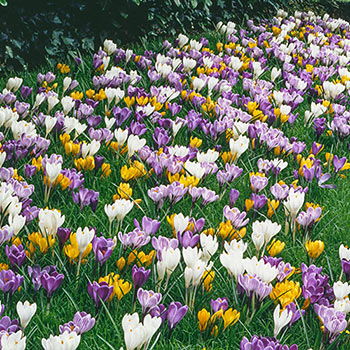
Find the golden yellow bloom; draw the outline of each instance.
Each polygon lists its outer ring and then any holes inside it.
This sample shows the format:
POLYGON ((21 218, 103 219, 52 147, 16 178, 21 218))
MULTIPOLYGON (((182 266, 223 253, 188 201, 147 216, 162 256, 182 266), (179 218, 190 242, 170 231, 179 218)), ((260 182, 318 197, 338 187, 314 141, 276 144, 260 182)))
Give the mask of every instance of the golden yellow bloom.
POLYGON ((197 186, 199 182, 199 179, 194 176, 187 175, 186 177, 183 175, 181 175, 180 179, 178 181, 186 187, 192 186, 193 187, 197 186))
POLYGON ((224 330, 229 326, 231 326, 235 324, 239 319, 240 318, 240 314, 238 311, 231 308, 228 308, 223 315, 224 325, 224 330))
POLYGON ((245 200, 245 207, 247 213, 253 206, 254 204, 254 201, 253 200, 248 198, 248 199, 245 200))
POLYGON ((71 138, 69 134, 65 133, 61 134, 60 133, 59 137, 62 144, 63 145, 64 145, 68 142, 69 142, 71 138))
POLYGON ((229 242, 234 239, 238 240, 244 237, 246 233, 246 228, 244 227, 239 230, 235 230, 232 226, 231 222, 228 220, 225 222, 221 222, 219 225, 218 232, 221 237, 223 240, 227 240, 229 242))
POLYGON ((40 171, 42 168, 42 156, 39 156, 37 159, 33 158, 32 161, 32 165, 37 167, 37 171, 40 171))
POLYGON ((62 181, 61 179, 60 184, 62 191, 66 189, 71 184, 73 180, 69 180, 69 179, 70 178, 63 176, 62 181))
POLYGON ((92 170, 95 168, 95 164, 94 157, 90 156, 88 156, 84 159, 85 158, 78 158, 74 160, 74 164, 79 171, 82 170, 92 170))
POLYGON ((9 266, 8 265, 4 263, 0 263, 0 271, 4 270, 8 270, 9 266))
POLYGON ((290 281, 288 280, 284 280, 284 281, 280 283, 278 282, 272 290, 270 294, 270 299, 274 300, 278 299, 283 309, 299 297, 301 293, 301 290, 299 282, 290 281))
POLYGON ((210 318, 210 313, 204 308, 198 312, 198 316, 199 326, 200 331, 203 332, 206 328, 208 324, 208 322, 210 318))
POLYGON ((21 238, 16 236, 17 237, 12 237, 11 241, 12 243, 13 244, 17 247, 22 244, 22 240, 21 238))
POLYGON ((138 252, 137 257, 137 262, 138 267, 145 266, 143 267, 148 267, 152 262, 155 256, 155 250, 153 250, 148 254, 146 254, 142 251, 138 252))
POLYGON ((91 99, 95 93, 96 92, 92 89, 90 89, 85 92, 85 93, 88 98, 91 99))
POLYGON ((129 96, 125 97, 124 96, 124 101, 126 104, 129 109, 135 102, 135 97, 130 98, 129 96))
POLYGON ((267 214, 268 218, 271 218, 275 213, 275 212, 279 205, 279 200, 272 199, 274 200, 268 200, 267 202, 268 206, 268 210, 267 214))
POLYGON ((313 259, 315 259, 319 257, 323 251, 325 246, 323 241, 318 240, 314 241, 309 240, 309 241, 305 243, 305 245, 308 255, 313 259))
POLYGON ((70 94, 70 98, 71 97, 75 100, 81 100, 83 97, 84 96, 83 92, 75 91, 74 91, 70 94))
POLYGON ((248 102, 246 108, 247 106, 248 112, 249 114, 253 114, 254 111, 256 111, 259 105, 259 103, 250 101, 248 102))
POLYGON ((280 240, 273 239, 271 243, 267 248, 268 253, 273 257, 277 255, 281 252, 282 252, 285 247, 285 242, 281 242, 280 240))
POLYGON ((277 27, 278 26, 274 26, 272 27, 272 31, 274 35, 274 36, 278 36, 281 32, 281 28, 277 27))
POLYGON ((221 157, 222 157, 223 160, 225 164, 230 162, 234 160, 236 157, 236 153, 235 151, 235 155, 231 155, 233 154, 229 151, 230 152, 223 152, 221 157))
POLYGON ((124 269, 126 262, 124 257, 120 257, 117 262, 117 268, 120 270, 118 271, 122 271, 124 269))
POLYGON ((46 254, 50 248, 54 245, 55 241, 55 239, 52 234, 46 237, 45 237, 39 232, 34 232, 28 235, 28 239, 34 246, 39 248, 42 254, 46 254))
POLYGON ((106 178, 110 176, 111 172, 111 167, 109 163, 103 163, 101 167, 102 172, 103 176, 104 177, 106 178))
POLYGON ((66 74, 70 72, 70 67, 68 65, 60 63, 58 63, 56 67, 58 71, 59 70, 62 74, 66 74))
POLYGON ((212 283, 214 279, 215 275, 215 272, 212 270, 208 270, 210 271, 205 270, 202 277, 203 283, 204 286, 206 291, 210 292, 212 289, 212 283))
POLYGON ((199 148, 202 144, 202 140, 196 137, 193 138, 191 135, 190 140, 190 146, 193 148, 199 148))

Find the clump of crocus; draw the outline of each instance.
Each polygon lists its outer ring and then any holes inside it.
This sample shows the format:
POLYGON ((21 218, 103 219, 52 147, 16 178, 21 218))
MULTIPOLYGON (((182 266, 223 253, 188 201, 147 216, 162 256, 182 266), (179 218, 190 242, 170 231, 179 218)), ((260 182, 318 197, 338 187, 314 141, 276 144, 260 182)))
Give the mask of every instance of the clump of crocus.
POLYGON ((90 330, 94 327, 96 321, 95 318, 85 312, 76 312, 74 316, 72 321, 69 321, 69 322, 59 326, 59 330, 62 335, 65 331, 69 333, 74 332, 78 334, 78 335, 82 335, 90 330))

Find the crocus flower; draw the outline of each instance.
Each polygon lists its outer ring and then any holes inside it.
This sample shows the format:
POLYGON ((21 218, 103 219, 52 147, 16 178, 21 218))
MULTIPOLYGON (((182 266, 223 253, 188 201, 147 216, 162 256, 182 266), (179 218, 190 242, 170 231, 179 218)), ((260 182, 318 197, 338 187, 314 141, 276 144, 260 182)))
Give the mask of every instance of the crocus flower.
POLYGON ((104 302, 109 298, 113 291, 113 286, 111 286, 106 282, 102 282, 98 283, 94 281, 92 284, 89 281, 88 284, 87 289, 90 296, 92 297, 96 307, 97 308, 101 305, 101 301, 104 302))
POLYGON ((145 270, 144 267, 140 267, 138 268, 135 264, 132 269, 132 277, 134 285, 134 286, 136 293, 138 289, 144 285, 150 276, 151 270, 145 270))
POLYGON ((25 251, 22 245, 17 246, 13 244, 10 248, 7 245, 5 248, 6 254, 11 264, 16 267, 17 266, 18 267, 22 266, 25 261, 26 257, 25 251))
POLYGON ((59 288, 62 283, 64 279, 64 275, 59 273, 56 271, 49 273, 45 271, 41 276, 40 279, 42 287, 46 290, 48 298, 50 299, 55 291, 59 288))
POLYGON ((168 325, 170 332, 170 334, 175 327, 182 319, 186 314, 188 310, 188 306, 187 305, 181 306, 183 305, 179 302, 171 302, 168 309, 167 313, 168 325))
POLYGON ((12 296, 16 290, 18 290, 22 283, 24 279, 22 275, 17 275, 11 270, 1 270, 0 273, 0 288, 4 293, 8 293, 12 296))
POLYGON ((87 312, 76 312, 73 318, 73 321, 71 321, 63 325, 58 326, 61 334, 62 334, 66 331, 70 333, 70 332, 74 331, 75 332, 79 335, 83 334, 87 332, 93 328, 96 320, 91 315, 86 313, 87 312))

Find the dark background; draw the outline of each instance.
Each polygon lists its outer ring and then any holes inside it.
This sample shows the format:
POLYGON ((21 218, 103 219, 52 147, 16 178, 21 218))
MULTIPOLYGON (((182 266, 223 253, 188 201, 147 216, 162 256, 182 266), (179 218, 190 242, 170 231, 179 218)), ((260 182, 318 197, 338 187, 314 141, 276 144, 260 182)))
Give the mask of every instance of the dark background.
POLYGON ((214 28, 214 24, 220 20, 225 21, 232 20, 241 25, 248 19, 262 18, 275 14, 278 8, 288 9, 291 15, 295 9, 302 10, 314 9, 318 13, 327 12, 333 15, 350 15, 342 6, 341 12, 335 0, 201 0, 101 0, 93 1, 71 0, 49 1, 25 0, 7 0, 7 6, 0 6, 0 73, 13 69, 17 71, 38 66, 49 60, 53 63, 65 58, 69 54, 73 55, 78 50, 83 54, 99 47, 105 38, 111 39, 119 45, 138 42, 142 38, 149 40, 156 37, 166 38, 181 32, 197 32, 214 28))

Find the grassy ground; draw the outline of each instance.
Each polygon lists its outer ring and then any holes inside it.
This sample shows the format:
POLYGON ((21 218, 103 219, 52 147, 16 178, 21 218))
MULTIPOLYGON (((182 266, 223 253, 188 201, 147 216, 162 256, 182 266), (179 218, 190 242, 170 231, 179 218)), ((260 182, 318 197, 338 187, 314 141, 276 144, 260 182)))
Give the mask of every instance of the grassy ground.
MULTIPOLYGON (((168 341, 166 326, 162 330, 162 335, 154 349, 237 349, 243 336, 258 334, 271 337, 273 332, 272 302, 267 299, 249 324, 245 321, 246 298, 241 299, 238 304, 234 303, 231 283, 227 283, 228 276, 224 268, 220 265, 217 255, 215 263, 216 275, 211 293, 198 292, 195 308, 189 312, 168 341), (209 335, 203 338, 198 329, 197 312, 205 306, 208 310, 210 300, 218 297, 228 297, 229 304, 241 312, 241 320, 233 327, 228 328, 222 336, 214 338, 209 335)), ((67 259, 57 247, 52 254, 36 255, 34 262, 43 266, 53 263, 58 264, 58 270, 65 274, 65 280, 62 287, 53 297, 50 306, 50 312, 47 312, 46 297, 42 289, 34 298, 30 280, 26 277, 22 292, 14 295, 6 304, 6 314, 15 318, 15 305, 18 300, 36 300, 39 310, 26 331, 28 345, 26 349, 37 349, 41 339, 58 333, 58 326, 70 320, 76 311, 84 311, 94 313, 93 303, 86 290, 87 281, 95 278, 92 256, 83 267, 79 279, 75 280, 76 266, 69 264, 67 259)), ((344 179, 338 176, 330 181, 336 185, 336 189, 322 189, 315 183, 310 184, 307 200, 318 204, 324 208, 322 218, 312 230, 311 238, 325 241, 325 251, 315 262, 317 266, 323 266, 325 272, 330 275, 331 285, 337 280, 340 273, 340 263, 338 253, 340 243, 349 244, 350 220, 350 181, 348 176, 344 179)), ((101 179, 92 172, 84 172, 85 180, 84 187, 100 192, 99 203, 95 214, 88 206, 82 210, 72 201, 71 194, 66 191, 57 190, 51 195, 48 206, 62 210, 66 218, 64 226, 74 228, 88 226, 96 226, 99 232, 108 233, 108 220, 104 212, 104 205, 112 203, 112 198, 121 179, 120 169, 127 161, 126 157, 115 158, 105 146, 99 153, 106 158, 111 165, 112 173, 107 179, 101 179)), ((114 300, 100 311, 95 327, 82 337, 80 349, 118 349, 124 345, 121 320, 126 312, 131 312, 132 291, 118 303, 114 300)), ((284 332, 282 342, 288 344, 297 343, 300 350, 312 348, 318 350, 322 337, 319 321, 310 309, 305 315, 305 319, 284 332)), ((157 179, 153 176, 132 182, 133 198, 142 198, 141 210, 134 209, 124 222, 123 231, 132 231, 134 218, 141 219, 144 210, 149 217, 156 217, 154 206, 147 197, 147 190, 155 185, 157 179)), ((280 207, 273 219, 282 225, 282 231, 277 238, 286 242, 286 247, 280 256, 297 268, 303 262, 310 262, 304 247, 304 238, 300 232, 297 236, 297 243, 293 245, 291 235, 284 236, 284 210, 280 207)), ((244 175, 231 186, 242 192, 236 206, 242 210, 244 206, 244 200, 250 196, 248 172, 257 171, 256 160, 266 156, 266 149, 253 151, 249 150, 238 163, 244 170, 244 175)), ((286 135, 306 142, 306 155, 315 139, 313 128, 304 128, 303 114, 310 108, 310 102, 306 101, 296 109, 300 116, 293 125, 286 124, 282 127, 286 135)), ((197 218, 203 216, 206 220, 206 227, 217 227, 222 220, 222 210, 228 201, 228 191, 221 201, 207 206, 203 209, 197 208, 197 218)), ((184 302, 184 293, 182 272, 179 267, 176 273, 172 276, 168 290, 164 291, 163 302, 168 305, 173 300, 184 302)), ((81 58, 83 62, 77 72, 76 78, 80 84, 77 90, 85 91, 92 87, 91 79, 93 72, 91 66, 92 60, 90 56, 81 58)), ((325 162, 324 154, 331 151, 339 156, 349 156, 348 144, 336 143, 331 138, 324 136, 318 141, 326 146, 319 157, 325 162)), ((35 86, 38 71, 44 73, 50 70, 57 73, 58 86, 62 86, 63 75, 57 72, 54 67, 47 66, 32 72, 23 73, 24 85, 35 86)), ((34 205, 45 208, 41 175, 36 174, 32 180, 36 190, 32 196, 34 205)), ((279 175, 276 181, 283 180, 289 183, 293 180, 291 171, 296 165, 294 159, 288 156, 289 167, 279 175)), ((118 246, 117 251, 103 268, 103 275, 113 271, 117 273, 116 260, 122 253, 118 246)), ((190 197, 171 208, 169 214, 182 212, 188 214, 191 205, 190 197)), ((63 148, 57 137, 51 136, 51 144, 48 153, 64 154, 63 148)), ((160 218, 163 222, 159 234, 170 237, 172 233, 163 213, 160 218)), ((204 34, 210 41, 209 47, 216 51, 217 33, 208 32, 204 34)), ((190 135, 183 131, 176 137, 176 144, 187 145, 190 135)), ((192 134, 203 139, 202 150, 213 147, 211 140, 205 138, 204 133, 196 133, 192 134)), ((214 176, 205 180, 205 186, 218 191, 218 186, 214 176)), ((247 239, 249 242, 252 231, 253 212, 247 213, 251 221, 247 227, 247 239)), ((146 49, 162 51, 160 42, 149 42, 146 49)), ((73 157, 64 155, 64 167, 73 167, 73 157)), ((32 232, 37 230, 37 223, 31 223, 25 230, 32 232)), ((143 79, 141 84, 148 92, 150 85, 148 79, 143 79)), ((186 105, 180 113, 183 117, 193 107, 186 105)), ((123 272, 123 278, 131 281, 130 269, 123 272)), ((154 289, 155 281, 149 280, 144 288, 154 289)), ((23 174, 24 160, 17 165, 19 174, 23 174)), ((0 90, 4 88, 7 77, 1 77, 0 82, 0 90)), ((134 52, 142 54, 145 48, 134 46, 134 52)), ((237 85, 233 92, 242 94, 241 86, 237 85)), ((137 69, 135 64, 131 63, 127 69, 137 69)), ((269 72, 261 78, 269 81, 269 72)), ((5 261, 6 257, 2 249, 0 257, 5 261)), ((296 275, 295 280, 301 281, 301 275, 296 275)), ((254 219, 263 219, 266 209, 262 215, 254 219)), ((348 349, 349 344, 345 344, 341 349, 348 349)), ((263 191, 270 198, 268 189, 263 191)), ((222 145, 227 149, 227 145, 221 140, 222 145)), ((21 274, 28 276, 23 269, 21 274)), ((139 72, 144 78, 145 72, 139 72)), ((148 123, 148 127, 152 130, 152 125, 148 123)))

